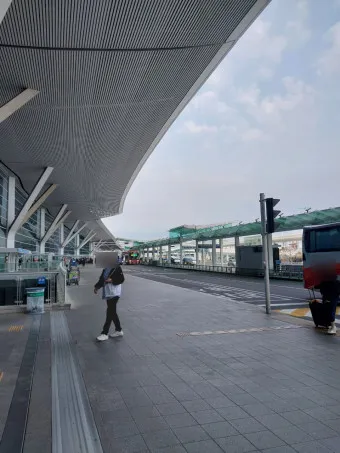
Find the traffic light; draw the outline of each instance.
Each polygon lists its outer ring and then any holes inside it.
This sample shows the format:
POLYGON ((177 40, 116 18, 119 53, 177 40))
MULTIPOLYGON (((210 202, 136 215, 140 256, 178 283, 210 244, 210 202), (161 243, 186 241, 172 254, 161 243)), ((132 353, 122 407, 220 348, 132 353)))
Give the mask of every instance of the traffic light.
POLYGON ((273 233, 275 230, 275 218, 279 215, 281 211, 279 210, 274 210, 274 207, 279 203, 280 199, 267 198, 265 201, 266 201, 267 224, 267 233, 273 233))

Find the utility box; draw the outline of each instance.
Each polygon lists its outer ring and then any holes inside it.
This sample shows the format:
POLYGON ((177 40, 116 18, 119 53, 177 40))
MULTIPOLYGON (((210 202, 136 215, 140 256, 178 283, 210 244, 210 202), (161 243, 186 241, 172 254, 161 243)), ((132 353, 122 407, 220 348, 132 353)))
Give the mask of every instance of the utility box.
MULTIPOLYGON (((257 246, 240 246, 236 247, 236 267, 240 269, 258 270, 263 268, 262 245, 257 246)), ((275 269, 276 264, 279 260, 279 247, 273 245, 273 262, 268 264, 270 269, 275 269)))

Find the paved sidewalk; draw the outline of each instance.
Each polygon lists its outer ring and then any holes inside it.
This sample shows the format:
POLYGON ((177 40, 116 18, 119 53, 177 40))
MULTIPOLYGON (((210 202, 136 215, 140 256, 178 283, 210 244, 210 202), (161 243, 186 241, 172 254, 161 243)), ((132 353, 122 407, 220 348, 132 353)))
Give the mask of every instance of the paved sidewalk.
MULTIPOLYGON (((118 309, 125 336, 98 344, 94 338, 100 333, 105 314, 105 302, 93 294, 93 285, 99 273, 93 269, 85 269, 82 273, 81 286, 68 289, 73 309, 64 312, 72 337, 74 351, 78 359, 104 453, 156 452, 169 453, 210 453, 221 452, 236 453, 259 452, 271 453, 316 452, 340 452, 340 345, 338 337, 330 337, 314 330, 312 323, 286 317, 266 316, 261 309, 245 303, 231 303, 221 298, 128 275, 118 309)), ((39 386, 43 386, 45 394, 51 392, 50 383, 46 381, 51 360, 48 348, 49 312, 43 316, 34 381, 25 453, 34 453, 43 440, 49 452, 50 423, 37 425, 34 421, 42 407, 48 420, 54 415, 48 412, 49 398, 39 396, 39 386)), ((0 384, 0 405, 5 395, 0 384)), ((4 346, 10 337, 1 336, 4 346)), ((23 351, 25 339, 23 335, 20 355, 23 351)), ((9 355, 3 354, 4 363, 9 355)))
POLYGON ((221 452, 236 453, 261 451, 269 453, 307 452, 340 452, 340 346, 338 338, 328 337, 315 331, 310 322, 301 327, 267 316, 260 310, 248 304, 229 304, 223 299, 127 275, 118 309, 125 334, 124 338, 98 344, 92 340, 100 331, 104 318, 104 302, 92 295, 92 287, 97 272, 86 270, 81 287, 71 289, 70 294, 78 308, 66 313, 70 329, 76 343, 84 378, 105 452, 221 452), (213 333, 232 330, 236 333, 213 333), (194 332, 206 334, 198 335, 186 335, 194 332))

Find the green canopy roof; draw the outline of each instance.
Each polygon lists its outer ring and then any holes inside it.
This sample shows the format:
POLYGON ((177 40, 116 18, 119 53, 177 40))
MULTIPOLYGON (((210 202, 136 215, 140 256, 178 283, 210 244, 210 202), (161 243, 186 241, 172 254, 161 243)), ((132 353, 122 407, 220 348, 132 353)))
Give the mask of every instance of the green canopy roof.
MULTIPOLYGON (((313 225, 322 225, 336 222, 340 222, 340 207, 336 207, 318 211, 278 218, 276 221, 276 232, 291 231, 301 229, 306 226, 313 225)), ((190 234, 185 234, 185 240, 207 240, 215 238, 228 238, 238 236, 247 236, 261 234, 261 226, 260 222, 252 222, 254 223, 243 224, 234 226, 222 225, 215 226, 196 231, 190 234)), ((171 244, 179 244, 181 238, 177 237, 165 238, 142 243, 142 247, 151 247, 171 244)))

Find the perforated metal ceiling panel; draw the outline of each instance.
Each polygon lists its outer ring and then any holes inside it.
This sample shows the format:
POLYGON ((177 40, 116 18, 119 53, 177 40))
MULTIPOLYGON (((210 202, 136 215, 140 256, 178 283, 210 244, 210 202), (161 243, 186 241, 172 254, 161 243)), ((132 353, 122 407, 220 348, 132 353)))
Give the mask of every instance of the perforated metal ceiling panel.
POLYGON ((38 90, 39 94, 0 125, 0 158, 20 176, 27 190, 31 189, 37 175, 45 165, 55 167, 49 182, 60 184, 45 205, 54 211, 64 202, 72 212, 70 219, 94 220, 119 213, 128 190, 141 165, 178 114, 234 43, 270 0, 59 0, 14 0, 0 26, 0 107, 28 87, 38 90))

